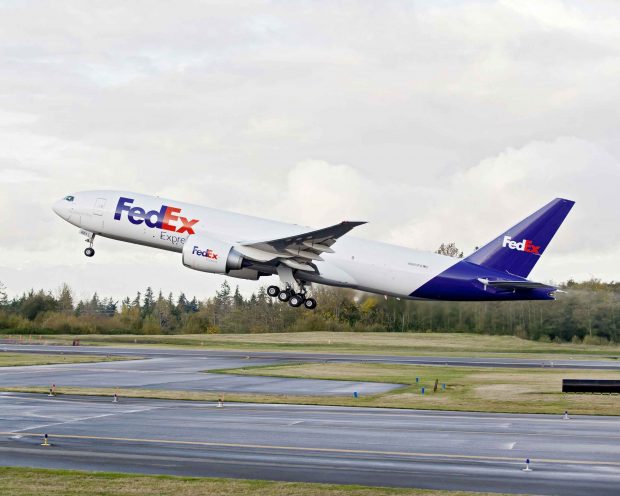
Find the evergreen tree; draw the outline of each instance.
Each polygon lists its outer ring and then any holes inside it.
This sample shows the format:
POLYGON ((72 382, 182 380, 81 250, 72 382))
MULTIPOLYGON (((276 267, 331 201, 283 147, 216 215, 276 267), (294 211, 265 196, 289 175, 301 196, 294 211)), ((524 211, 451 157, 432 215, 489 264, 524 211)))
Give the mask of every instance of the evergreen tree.
POLYGON ((85 310, 85 305, 83 301, 81 299, 76 306, 74 314, 79 317, 80 316, 84 314, 86 309, 85 310))
POLYGON ((140 309, 141 307, 141 293, 138 291, 136 296, 132 302, 131 305, 132 307, 140 309))
POLYGON ((149 285, 146 290, 143 299, 142 313, 144 317, 151 314, 153 310, 154 305, 153 290, 149 285))
POLYGON ((187 313, 189 309, 189 304, 187 299, 184 293, 182 292, 181 292, 178 299, 177 304, 177 309, 180 314, 187 313))
POLYGON ((239 286, 237 285, 234 292, 233 301, 234 307, 238 309, 242 308, 244 304, 244 300, 239 290, 239 286))
POLYGON ((194 296, 191 301, 188 305, 189 311, 193 313, 198 312, 199 308, 199 304, 195 296, 194 296))

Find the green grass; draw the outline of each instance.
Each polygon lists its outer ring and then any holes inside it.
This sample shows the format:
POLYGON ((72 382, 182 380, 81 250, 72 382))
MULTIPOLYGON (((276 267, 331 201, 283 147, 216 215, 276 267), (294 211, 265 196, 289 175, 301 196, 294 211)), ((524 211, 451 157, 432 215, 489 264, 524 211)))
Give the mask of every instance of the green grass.
MULTIPOLYGON (((493 356, 508 354, 512 356, 531 356, 550 358, 581 358, 585 355, 592 355, 602 357, 613 356, 620 357, 620 345, 589 345, 566 343, 545 343, 526 340, 511 336, 494 336, 458 333, 345 333, 306 332, 302 333, 236 334, 162 335, 79 335, 82 345, 101 345, 178 346, 217 349, 256 351, 289 351, 335 353, 402 355, 493 356)), ((52 343, 69 344, 77 336, 69 335, 51 335, 44 338, 52 343)))
POLYGON ((562 378, 607 378, 620 379, 620 371, 579 371, 563 369, 543 369, 477 368, 356 363, 306 363, 233 369, 218 371, 243 375, 381 382, 405 384, 404 388, 355 400, 348 399, 347 403, 362 406, 371 406, 491 412, 540 413, 560 413, 567 410, 577 414, 620 415, 620 397, 616 395, 561 394, 562 378), (439 384, 436 393, 433 387, 437 379, 439 384), (442 390, 442 384, 446 384, 446 390, 442 390), (426 394, 420 394, 423 386, 426 394))
POLYGON ((149 476, 99 472, 101 473, 26 468, 0 467, 1 492, 3 496, 37 496, 42 494, 56 496, 81 496, 85 495, 100 496, 193 496, 198 495, 225 496, 410 496, 501 496, 496 493, 487 493, 433 490, 387 488, 345 485, 277 482, 249 480, 210 478, 196 478, 165 476, 149 476))
POLYGON ((87 356, 73 355, 51 354, 14 353, 9 352, 0 352, 0 367, 15 366, 45 365, 52 364, 64 364, 85 363, 106 362, 111 361, 126 360, 129 358, 110 356, 87 356))

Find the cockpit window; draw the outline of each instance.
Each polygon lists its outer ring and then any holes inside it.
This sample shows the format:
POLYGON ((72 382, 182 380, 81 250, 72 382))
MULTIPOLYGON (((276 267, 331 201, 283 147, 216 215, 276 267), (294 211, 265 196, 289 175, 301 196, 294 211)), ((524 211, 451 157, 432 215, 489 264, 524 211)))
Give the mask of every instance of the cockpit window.
POLYGON ((71 202, 74 201, 74 196, 69 195, 69 196, 64 197, 64 200, 71 202))

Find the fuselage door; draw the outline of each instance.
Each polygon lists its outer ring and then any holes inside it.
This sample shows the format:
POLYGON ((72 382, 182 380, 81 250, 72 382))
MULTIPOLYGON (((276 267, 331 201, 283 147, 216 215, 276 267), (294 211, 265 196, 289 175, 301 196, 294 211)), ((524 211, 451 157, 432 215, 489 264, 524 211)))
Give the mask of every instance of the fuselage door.
POLYGON ((94 209, 92 214, 102 216, 103 214, 103 209, 105 208, 106 200, 105 198, 96 198, 94 209))

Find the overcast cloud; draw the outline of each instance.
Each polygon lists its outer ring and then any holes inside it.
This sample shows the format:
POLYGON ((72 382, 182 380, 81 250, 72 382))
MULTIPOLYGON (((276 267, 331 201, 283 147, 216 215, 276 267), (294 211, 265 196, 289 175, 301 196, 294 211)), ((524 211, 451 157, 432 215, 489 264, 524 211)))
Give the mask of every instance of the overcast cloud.
MULTIPOLYGON (((467 253, 558 195, 578 202, 531 277, 548 282, 591 278, 620 279, 619 189, 620 185, 620 6, 617 1, 572 2, 533 0, 471 1, 293 2, 23 1, 0 1, 0 254, 0 277, 12 295, 32 287, 54 288, 67 280, 81 297, 93 293, 120 296, 148 286, 207 297, 224 279, 182 268, 180 255, 100 239, 96 240, 97 255, 91 260, 83 256, 84 242, 75 229, 50 210, 52 201, 74 191, 105 188, 133 190, 303 224, 322 226, 346 219, 371 221, 355 234, 431 251, 444 241, 455 241, 467 253)), ((239 282, 246 293, 258 284, 239 282)))

